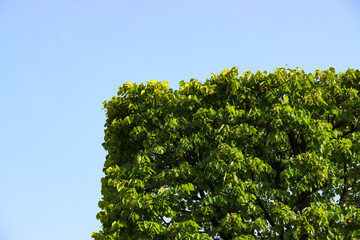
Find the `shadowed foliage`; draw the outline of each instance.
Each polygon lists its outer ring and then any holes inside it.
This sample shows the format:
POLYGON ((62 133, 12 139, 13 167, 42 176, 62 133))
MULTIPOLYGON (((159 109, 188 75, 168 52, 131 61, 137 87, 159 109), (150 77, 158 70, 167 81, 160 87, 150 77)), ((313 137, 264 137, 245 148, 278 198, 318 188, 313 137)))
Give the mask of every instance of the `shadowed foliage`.
POLYGON ((102 180, 102 200, 98 203, 101 210, 96 217, 102 222, 102 229, 91 236, 96 240, 121 239, 224 239, 360 239, 360 233, 360 144, 359 107, 360 71, 350 69, 344 73, 336 73, 333 68, 308 74, 299 69, 276 69, 274 73, 260 72, 245 72, 240 76, 237 69, 233 68, 212 76, 203 83, 193 79, 188 82, 181 81, 179 91, 169 89, 167 82, 153 81, 138 85, 128 83, 119 88, 118 96, 104 102, 107 118, 105 126, 105 141, 103 145, 108 154, 104 166, 105 176, 102 180))

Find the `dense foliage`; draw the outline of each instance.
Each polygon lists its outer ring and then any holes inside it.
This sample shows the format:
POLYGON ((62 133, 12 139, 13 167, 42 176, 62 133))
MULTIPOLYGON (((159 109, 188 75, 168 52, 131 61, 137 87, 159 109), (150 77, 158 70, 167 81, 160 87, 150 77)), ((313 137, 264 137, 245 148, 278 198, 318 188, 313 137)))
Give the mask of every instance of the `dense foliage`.
POLYGON ((274 73, 260 72, 246 72, 240 77, 237 69, 233 68, 212 76, 203 83, 193 79, 188 82, 181 81, 178 92, 169 88, 167 82, 153 81, 138 85, 128 83, 119 88, 118 96, 103 103, 107 114, 104 148, 108 153, 104 167, 105 176, 102 180, 103 199, 98 203, 102 211, 96 216, 102 222, 102 230, 91 235, 95 239, 243 239, 360 239, 360 143, 359 106, 360 71, 350 69, 344 73, 336 73, 333 68, 308 74, 299 69, 276 69, 274 73))

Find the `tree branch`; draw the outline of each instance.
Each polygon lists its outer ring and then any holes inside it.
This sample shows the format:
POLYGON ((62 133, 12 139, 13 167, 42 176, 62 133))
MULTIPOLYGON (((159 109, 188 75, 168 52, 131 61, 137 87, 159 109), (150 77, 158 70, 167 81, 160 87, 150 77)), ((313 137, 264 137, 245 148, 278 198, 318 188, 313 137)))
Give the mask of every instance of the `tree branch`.
POLYGON ((163 222, 166 226, 167 228, 169 225, 169 223, 164 220, 163 216, 159 215, 163 222))
POLYGON ((296 138, 294 134, 295 133, 287 133, 289 140, 289 144, 290 144, 293 155, 297 155, 301 153, 300 152, 296 138))
POLYGON ((305 191, 301 193, 300 194, 298 200, 296 201, 291 209, 292 211, 296 210, 294 209, 301 204, 304 205, 299 209, 300 211, 305 208, 308 204, 308 203, 304 201, 309 200, 308 197, 312 194, 325 187, 329 185, 327 184, 322 185, 324 186, 314 188, 310 191, 305 191))
POLYGON ((265 217, 268 221, 273 228, 276 225, 274 221, 269 214, 262 201, 259 197, 256 196, 256 202, 259 207, 263 210, 265 217))
POLYGON ((344 186, 340 197, 339 204, 341 206, 345 203, 346 197, 348 190, 348 176, 347 165, 348 164, 344 163, 344 186))
POLYGON ((348 122, 346 121, 341 121, 337 123, 338 124, 333 125, 333 130, 334 130, 343 126, 348 122))
POLYGON ((342 138, 346 136, 351 133, 352 133, 356 130, 358 129, 356 128, 355 127, 352 123, 351 127, 352 128, 348 131, 342 134, 341 137, 342 138))

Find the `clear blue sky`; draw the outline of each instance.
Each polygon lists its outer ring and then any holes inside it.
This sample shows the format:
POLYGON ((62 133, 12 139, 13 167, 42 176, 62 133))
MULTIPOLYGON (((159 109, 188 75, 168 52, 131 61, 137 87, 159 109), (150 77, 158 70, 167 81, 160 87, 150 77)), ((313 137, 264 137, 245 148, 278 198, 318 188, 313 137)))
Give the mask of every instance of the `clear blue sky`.
POLYGON ((100 182, 106 152, 102 148, 105 113, 101 110, 103 101, 115 95, 118 87, 127 81, 140 83, 154 79, 169 81, 171 88, 178 88, 179 80, 188 80, 193 77, 202 81, 215 73, 236 66, 243 70, 262 70, 272 71, 277 67, 300 67, 311 73, 317 68, 326 69, 332 66, 338 71, 344 71, 348 68, 360 69, 360 0, 306 0, 298 1, 284 0, 260 1, 230 0, 132 1, 56 0, 0 0, 0 194, 0 240, 89 240, 92 232, 99 230, 100 224, 95 217, 98 210, 97 203, 101 199, 100 182))

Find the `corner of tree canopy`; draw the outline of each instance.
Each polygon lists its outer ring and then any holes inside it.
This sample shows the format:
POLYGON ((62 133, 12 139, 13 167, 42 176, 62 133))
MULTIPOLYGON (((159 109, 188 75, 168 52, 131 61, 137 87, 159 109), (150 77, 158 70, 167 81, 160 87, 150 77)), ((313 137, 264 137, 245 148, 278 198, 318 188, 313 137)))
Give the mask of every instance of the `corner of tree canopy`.
POLYGON ((119 88, 118 96, 104 102, 106 113, 105 136, 103 146, 107 152, 102 181, 102 199, 98 204, 102 210, 96 215, 102 224, 102 230, 91 235, 95 240, 140 239, 303 239, 360 239, 360 144, 359 107, 360 70, 351 70, 336 73, 333 68, 323 71, 319 69, 312 73, 306 73, 302 70, 280 68, 273 72, 245 72, 240 76, 236 67, 209 78, 203 83, 193 79, 188 82, 181 81, 179 90, 170 89, 167 82, 150 81, 145 84, 132 84, 128 82, 119 88))

